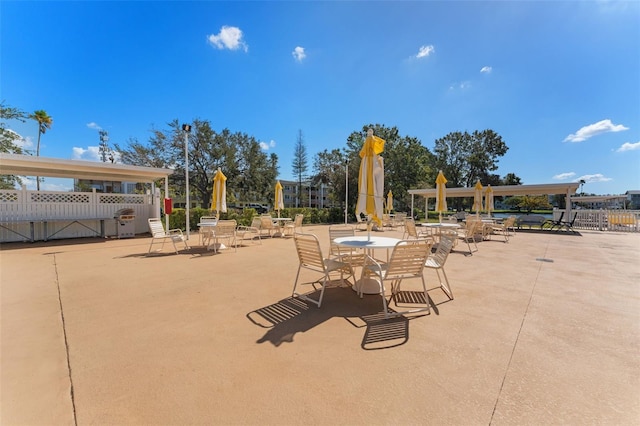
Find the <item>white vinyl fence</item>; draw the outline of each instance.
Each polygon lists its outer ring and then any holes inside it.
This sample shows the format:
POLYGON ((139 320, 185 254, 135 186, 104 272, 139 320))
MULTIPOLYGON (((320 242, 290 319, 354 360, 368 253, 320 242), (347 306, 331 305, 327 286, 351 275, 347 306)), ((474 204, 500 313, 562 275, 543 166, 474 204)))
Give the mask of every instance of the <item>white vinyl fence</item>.
POLYGON ((118 224, 114 217, 117 211, 124 208, 133 209, 135 216, 135 234, 148 232, 147 219, 154 214, 151 195, 101 193, 91 192, 71 192, 31 191, 23 189, 21 190, 0 190, 0 242, 35 241, 53 239, 93 237, 101 234, 103 224, 105 236, 116 236, 118 224))
MULTIPOLYGON (((569 221, 575 216, 576 218, 573 227, 578 230, 593 230, 604 231, 627 232, 640 232, 640 211, 636 210, 595 210, 580 209, 571 211, 571 219, 563 216, 563 221, 569 221)), ((562 210, 554 210, 553 220, 559 220, 562 210)))

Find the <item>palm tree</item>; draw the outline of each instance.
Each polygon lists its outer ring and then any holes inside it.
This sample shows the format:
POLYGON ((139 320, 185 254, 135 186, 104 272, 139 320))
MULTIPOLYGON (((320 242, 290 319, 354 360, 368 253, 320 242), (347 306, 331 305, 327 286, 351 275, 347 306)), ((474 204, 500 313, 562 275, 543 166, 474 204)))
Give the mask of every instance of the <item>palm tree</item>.
MULTIPOLYGON (((40 143, 41 135, 45 133, 49 129, 50 129, 53 121, 46 111, 42 110, 38 110, 29 116, 30 119, 33 119, 38 122, 38 131, 39 129, 38 138, 36 152, 36 156, 39 156, 40 143)), ((39 177, 36 177, 37 186, 37 190, 40 191, 40 182, 39 177)))
POLYGON ((583 185, 587 182, 583 179, 580 179, 579 182, 582 196, 583 194, 584 196, 583 185))

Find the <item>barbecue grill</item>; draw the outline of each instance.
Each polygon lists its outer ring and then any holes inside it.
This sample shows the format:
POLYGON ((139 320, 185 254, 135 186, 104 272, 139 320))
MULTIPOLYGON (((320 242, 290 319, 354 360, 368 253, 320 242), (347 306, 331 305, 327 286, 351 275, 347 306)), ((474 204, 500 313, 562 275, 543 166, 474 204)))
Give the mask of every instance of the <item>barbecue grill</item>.
POLYGON ((117 238, 133 238, 135 235, 135 211, 130 208, 124 208, 115 212, 114 217, 116 222, 117 238))

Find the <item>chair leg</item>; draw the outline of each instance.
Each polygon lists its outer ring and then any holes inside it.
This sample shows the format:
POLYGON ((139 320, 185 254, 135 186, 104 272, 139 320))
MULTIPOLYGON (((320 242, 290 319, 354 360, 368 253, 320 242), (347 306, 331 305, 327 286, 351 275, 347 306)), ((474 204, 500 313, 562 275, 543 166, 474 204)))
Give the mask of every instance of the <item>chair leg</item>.
POLYGON ((292 297, 297 297, 308 302, 315 304, 320 309, 324 294, 324 293, 328 279, 328 274, 325 273, 325 276, 323 281, 319 298, 317 301, 311 298, 304 294, 296 293, 296 289, 302 267, 300 264, 297 272, 292 293, 292 297))
POLYGON ((449 298, 451 301, 454 298, 450 286, 446 273, 443 267, 439 268, 437 268, 436 271, 440 285, 441 288, 449 298), (440 271, 441 269, 444 279, 443 281, 440 276, 440 271))

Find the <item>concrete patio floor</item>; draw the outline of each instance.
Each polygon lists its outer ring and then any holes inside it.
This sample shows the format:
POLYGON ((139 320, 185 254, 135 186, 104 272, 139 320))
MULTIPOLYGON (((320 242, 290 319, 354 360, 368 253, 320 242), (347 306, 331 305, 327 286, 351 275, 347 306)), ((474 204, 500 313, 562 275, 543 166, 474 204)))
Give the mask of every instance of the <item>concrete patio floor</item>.
MULTIPOLYGON (((216 254, 199 249, 188 253, 146 256, 150 238, 65 240, 31 244, 3 244, 0 251, 1 319, 0 425, 190 425, 194 424, 329 425, 407 425, 430 424, 465 425, 640 425, 640 234, 583 232, 579 235, 545 232, 520 232, 506 244, 496 239, 479 243, 479 251, 465 257, 460 243, 445 266, 456 299, 450 302, 438 288, 428 291, 435 304, 429 315, 380 321, 381 299, 375 294, 359 299, 349 287, 328 288, 321 309, 289 298, 297 269, 297 259, 292 238, 273 238, 216 254)), ((317 235, 328 254, 328 226, 308 225, 303 230, 317 235)), ((426 270, 429 287, 437 285, 435 272, 426 270)), ((401 236, 401 232, 386 231, 377 235, 401 236)))

